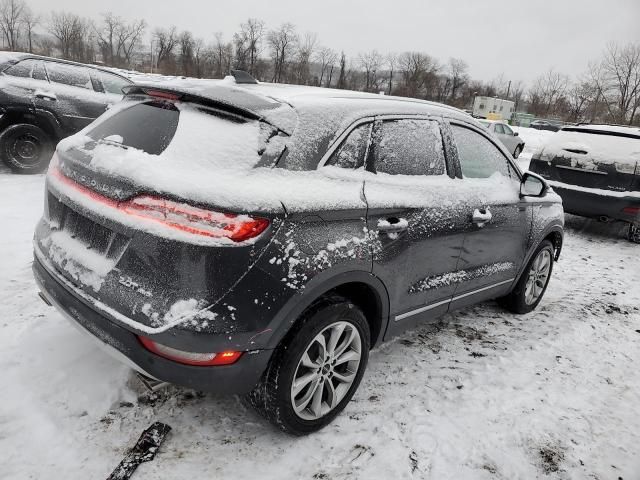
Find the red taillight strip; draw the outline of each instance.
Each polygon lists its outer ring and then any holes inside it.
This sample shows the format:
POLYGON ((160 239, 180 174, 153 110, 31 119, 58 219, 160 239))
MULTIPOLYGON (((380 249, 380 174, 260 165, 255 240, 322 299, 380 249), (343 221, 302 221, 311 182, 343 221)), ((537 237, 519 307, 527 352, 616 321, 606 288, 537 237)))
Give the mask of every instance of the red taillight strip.
POLYGON ((138 336, 139 341, 146 349, 155 354, 162 357, 182 364, 196 366, 219 366, 230 365, 236 362, 242 356, 243 352, 237 351, 231 351, 204 353, 191 352, 183 351, 155 342, 149 338, 144 336, 138 336))
POLYGON ((128 215, 157 223, 165 227, 169 227, 195 235, 204 236, 211 238, 227 238, 235 242, 241 242, 256 237, 269 226, 269 220, 262 218, 247 217, 239 220, 238 215, 215 212, 149 195, 145 195, 124 201, 117 201, 100 194, 64 175, 56 165, 50 169, 50 174, 69 187, 99 203, 108 206, 128 215), (187 225, 170 220, 166 215, 171 213, 184 218, 189 221, 220 222, 219 231, 211 231, 192 225, 187 225), (161 214, 164 218, 155 218, 149 214, 156 212, 161 214), (219 232, 228 232, 223 235, 219 232))

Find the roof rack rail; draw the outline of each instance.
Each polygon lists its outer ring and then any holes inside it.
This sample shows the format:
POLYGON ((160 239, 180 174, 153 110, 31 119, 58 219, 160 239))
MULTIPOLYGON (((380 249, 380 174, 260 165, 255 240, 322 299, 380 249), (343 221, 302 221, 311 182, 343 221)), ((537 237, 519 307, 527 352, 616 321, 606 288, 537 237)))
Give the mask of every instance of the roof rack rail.
POLYGON ((258 81, 251 75, 247 72, 242 70, 231 70, 230 72, 233 77, 238 84, 258 84, 258 81))

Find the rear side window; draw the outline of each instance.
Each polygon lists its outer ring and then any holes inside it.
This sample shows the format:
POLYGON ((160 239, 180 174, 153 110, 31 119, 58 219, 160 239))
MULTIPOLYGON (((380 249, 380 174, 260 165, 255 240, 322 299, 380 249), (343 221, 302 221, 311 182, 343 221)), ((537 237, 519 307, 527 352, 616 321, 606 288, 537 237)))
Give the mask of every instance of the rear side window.
POLYGON ((10 67, 4 71, 5 74, 16 77, 27 78, 31 78, 33 68, 37 61, 33 59, 26 59, 15 64, 10 67))
POLYGON ((155 155, 161 154, 167 147, 175 135, 179 120, 180 113, 176 106, 168 102, 145 102, 133 106, 97 124, 88 134, 93 140, 98 141, 105 139, 155 155))
POLYGON ((123 95, 122 88, 130 84, 128 81, 121 77, 101 71, 94 71, 95 75, 98 80, 102 86, 104 92, 109 93, 123 95))
POLYGON ((384 121, 376 127, 377 146, 375 171, 394 175, 443 175, 445 171, 445 161, 442 137, 437 122, 426 120, 416 120, 405 119, 401 120, 384 121))
POLYGON ((456 125, 452 125, 453 136, 457 147, 458 155, 463 177, 470 178, 486 178, 491 177, 494 173, 499 173, 505 176, 509 177, 509 170, 508 161, 499 149, 487 139, 481 135, 470 129, 456 125))
POLYGON ((346 137, 327 162, 326 165, 335 166, 348 169, 356 169, 364 166, 365 157, 369 140, 371 127, 372 123, 366 123, 357 127, 346 137))
POLYGON ((53 62, 46 62, 46 67, 50 81, 61 84, 93 90, 90 74, 90 70, 87 68, 59 63, 53 62))

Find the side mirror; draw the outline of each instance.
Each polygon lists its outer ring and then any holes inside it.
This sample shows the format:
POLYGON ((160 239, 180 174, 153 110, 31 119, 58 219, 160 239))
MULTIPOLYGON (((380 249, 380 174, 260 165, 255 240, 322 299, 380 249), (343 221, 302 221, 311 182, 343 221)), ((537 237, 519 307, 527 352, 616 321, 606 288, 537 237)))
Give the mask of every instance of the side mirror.
POLYGON ((514 137, 515 136, 519 136, 519 132, 513 132, 514 137))
POLYGON ((520 196, 523 197, 527 196, 534 197, 541 197, 545 195, 548 191, 549 187, 546 181, 540 176, 530 172, 525 172, 522 178, 520 188, 520 196))

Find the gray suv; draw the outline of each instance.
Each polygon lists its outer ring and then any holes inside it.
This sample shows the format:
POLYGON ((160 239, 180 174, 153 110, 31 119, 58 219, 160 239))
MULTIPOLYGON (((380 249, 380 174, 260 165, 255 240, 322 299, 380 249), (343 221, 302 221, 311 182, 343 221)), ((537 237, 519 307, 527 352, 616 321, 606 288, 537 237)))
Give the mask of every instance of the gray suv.
POLYGON ((431 322, 448 312, 496 297, 514 313, 530 312, 541 301, 563 242, 563 211, 560 199, 538 175, 520 172, 511 155, 485 128, 460 110, 422 101, 324 89, 226 81, 170 82, 127 87, 124 101, 79 135, 60 142, 47 176, 45 212, 35 231, 33 271, 44 299, 134 368, 154 378, 202 390, 241 394, 276 427, 300 436, 328 424, 348 404, 364 374, 370 349, 423 322, 431 322))

